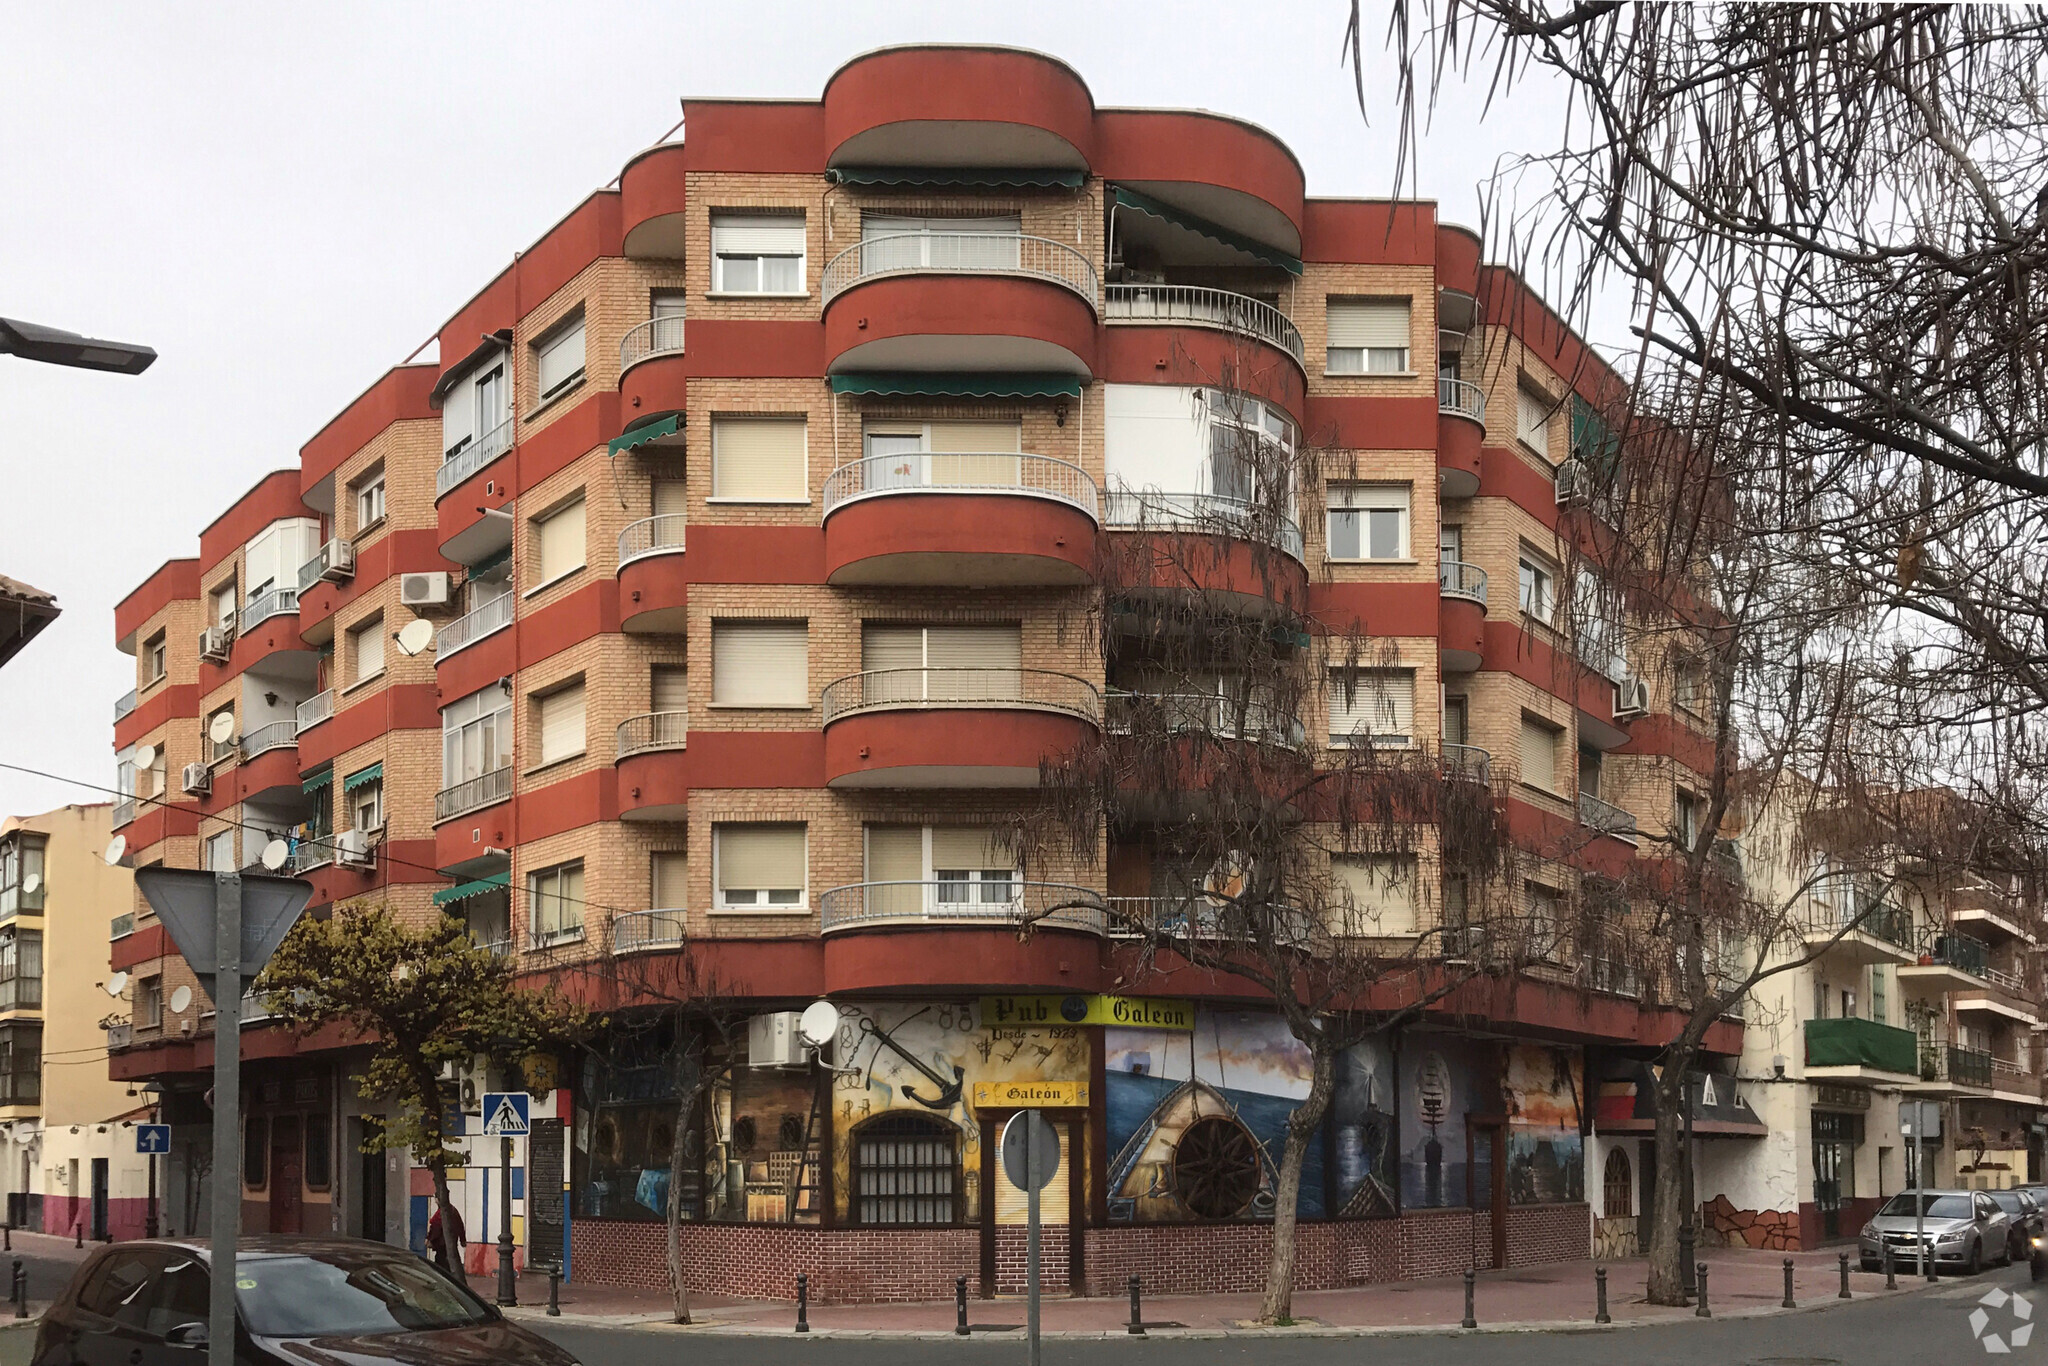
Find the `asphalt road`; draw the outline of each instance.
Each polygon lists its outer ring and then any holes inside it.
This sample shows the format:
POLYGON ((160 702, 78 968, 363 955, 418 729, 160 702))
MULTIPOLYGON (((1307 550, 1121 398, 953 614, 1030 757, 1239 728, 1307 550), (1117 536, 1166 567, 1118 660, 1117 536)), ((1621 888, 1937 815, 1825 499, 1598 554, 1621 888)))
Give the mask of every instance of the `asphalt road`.
MULTIPOLYGON (((1750 1319, 1727 1318, 1548 1334, 1475 1332, 1374 1338, 1238 1337, 1211 1339, 1045 1340, 1042 1355, 1048 1366, 1317 1366, 1377 1360, 1424 1366, 1710 1366, 1944 1366, 1985 1359, 1970 1317, 1988 1290, 2022 1291, 2039 1310, 2039 1335, 2001 1359, 2048 1362, 2048 1285, 2037 1295, 2024 1266, 1943 1282, 1938 1289, 1911 1296, 1833 1304, 1808 1311, 1750 1319)), ((669 1366, 686 1356, 694 1366, 957 1366, 965 1358, 1001 1366, 1026 1360, 1021 1335, 954 1340, 819 1339, 691 1334, 686 1330, 600 1329, 547 1325, 540 1330, 592 1366, 669 1366)), ((2022 1323, 2010 1306, 1986 1308, 1985 1333, 2008 1335, 2022 1323)))

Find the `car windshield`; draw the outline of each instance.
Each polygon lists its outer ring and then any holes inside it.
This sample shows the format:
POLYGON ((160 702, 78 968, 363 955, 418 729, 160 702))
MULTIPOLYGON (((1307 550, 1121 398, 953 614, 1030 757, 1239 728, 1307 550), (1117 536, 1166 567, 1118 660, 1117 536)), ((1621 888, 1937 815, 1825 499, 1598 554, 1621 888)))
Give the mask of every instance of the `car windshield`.
POLYGON ((236 1265, 238 1305, 249 1331, 262 1337, 300 1337, 367 1334, 465 1327, 488 1322, 489 1311, 428 1265, 412 1257, 340 1254, 251 1258, 236 1265))
MULTIPOLYGON (((1924 1217, 1935 1219, 1969 1219, 1975 1216, 1972 1198, 1964 1195, 1938 1195, 1922 1194, 1919 1198, 1925 1203, 1924 1217)), ((1914 1194, 1909 1192, 1894 1196, 1880 1211, 1880 1216, 1914 1216, 1914 1194)))
POLYGON ((1999 1207, 2006 1212, 2021 1212, 2025 1207, 2023 1199, 2016 1190, 1993 1190, 1987 1192, 1999 1207))

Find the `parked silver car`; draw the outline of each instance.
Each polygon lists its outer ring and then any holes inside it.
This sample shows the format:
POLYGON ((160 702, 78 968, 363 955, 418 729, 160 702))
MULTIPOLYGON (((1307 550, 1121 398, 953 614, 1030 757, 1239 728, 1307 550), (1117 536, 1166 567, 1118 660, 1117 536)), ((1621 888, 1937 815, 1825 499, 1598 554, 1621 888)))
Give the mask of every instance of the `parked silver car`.
MULTIPOLYGON (((2011 1237, 2012 1219, 1986 1192, 1962 1190, 1930 1190, 1916 1193, 1923 1204, 1921 1225, 1935 1264, 1976 1273, 1990 1260, 2009 1265, 2012 1254, 2011 1237)), ((1915 1192, 1905 1192, 1891 1198, 1861 1231, 1859 1245, 1862 1268, 1871 1272, 1882 1268, 1884 1250, 1889 1247, 1895 1265, 1903 1271, 1917 1264, 1915 1192)))

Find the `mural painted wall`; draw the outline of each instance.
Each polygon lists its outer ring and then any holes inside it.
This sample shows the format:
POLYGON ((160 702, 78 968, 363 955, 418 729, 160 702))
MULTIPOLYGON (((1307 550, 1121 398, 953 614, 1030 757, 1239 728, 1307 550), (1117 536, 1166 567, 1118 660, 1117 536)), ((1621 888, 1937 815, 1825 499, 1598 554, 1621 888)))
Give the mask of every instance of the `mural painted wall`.
POLYGON ((1476 1150, 1474 1168, 1468 1172, 1466 1114, 1500 1112, 1496 1047, 1447 1034, 1411 1032, 1402 1039, 1399 1082, 1399 1183, 1403 1208, 1488 1207, 1492 1187, 1489 1151, 1484 1143, 1476 1150))
POLYGON ((1584 1085, 1583 1050, 1516 1044, 1505 1048, 1508 1164, 1507 1187, 1510 1205, 1523 1205, 1575 1202, 1585 1199, 1582 1125, 1584 1085))

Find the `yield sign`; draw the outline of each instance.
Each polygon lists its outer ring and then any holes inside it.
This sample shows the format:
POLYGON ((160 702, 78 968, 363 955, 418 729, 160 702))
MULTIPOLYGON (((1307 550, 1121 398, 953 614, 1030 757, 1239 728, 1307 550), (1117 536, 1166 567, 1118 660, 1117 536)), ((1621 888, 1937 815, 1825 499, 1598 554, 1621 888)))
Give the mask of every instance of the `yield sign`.
POLYGON ((525 1135, 529 1133, 530 1095, 522 1092, 505 1093, 484 1093, 482 1109, 484 1124, 483 1132, 487 1135, 504 1136, 525 1135))

